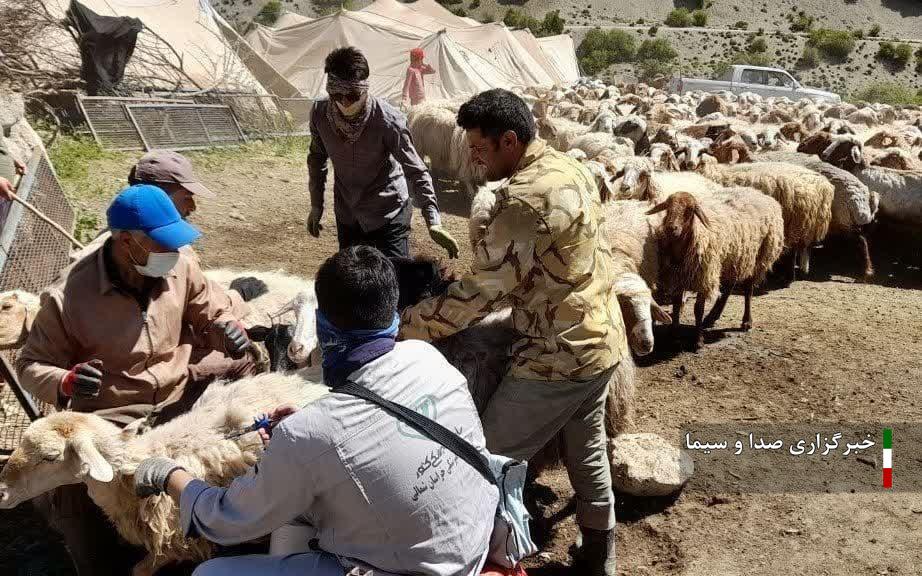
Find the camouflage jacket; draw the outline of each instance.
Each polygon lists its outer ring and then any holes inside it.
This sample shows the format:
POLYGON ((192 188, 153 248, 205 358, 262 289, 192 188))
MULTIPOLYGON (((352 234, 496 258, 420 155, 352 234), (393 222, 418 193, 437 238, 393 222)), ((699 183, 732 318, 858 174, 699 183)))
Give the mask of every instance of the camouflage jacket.
POLYGON ((514 175, 496 193, 497 201, 491 218, 476 244, 472 272, 449 287, 445 294, 425 300, 403 313, 401 336, 429 340, 452 334, 477 322, 493 311, 510 305, 514 326, 522 335, 513 347, 512 377, 550 381, 588 379, 618 363, 627 349, 624 325, 613 289, 610 248, 602 231, 603 214, 599 194, 592 175, 577 161, 552 149, 538 138, 530 144, 514 175))

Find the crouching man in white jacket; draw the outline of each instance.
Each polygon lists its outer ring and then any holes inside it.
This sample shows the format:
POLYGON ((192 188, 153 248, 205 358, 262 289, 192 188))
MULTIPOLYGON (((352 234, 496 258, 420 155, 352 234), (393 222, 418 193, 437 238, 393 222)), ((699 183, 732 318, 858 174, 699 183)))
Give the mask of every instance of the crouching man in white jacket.
MULTIPOLYGON (((201 536, 224 546, 253 540, 298 520, 307 522, 317 530, 310 552, 284 556, 261 555, 212 559, 195 570, 197 576, 292 574, 308 576, 340 576, 372 570, 376 576, 411 574, 438 576, 466 576, 479 574, 484 564, 498 499, 497 489, 458 456, 367 401, 335 392, 287 416, 273 431, 270 443, 257 465, 226 488, 214 487, 194 478, 172 460, 161 458, 146 459, 137 470, 134 483, 140 496, 166 491, 180 504, 182 529, 187 536, 201 536)), ((427 343, 414 340, 395 343, 398 325, 396 276, 390 261, 374 248, 359 246, 340 251, 324 263, 317 274, 318 332, 323 354, 324 380, 329 384, 347 379, 432 418, 483 450, 485 445, 482 428, 464 377, 427 343)), ((292 411, 279 409, 277 416, 292 411)))

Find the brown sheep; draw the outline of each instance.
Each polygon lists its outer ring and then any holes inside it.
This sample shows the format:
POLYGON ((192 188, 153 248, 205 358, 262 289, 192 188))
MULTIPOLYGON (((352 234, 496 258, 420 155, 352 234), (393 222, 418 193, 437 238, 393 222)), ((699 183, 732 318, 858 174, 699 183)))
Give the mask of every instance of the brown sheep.
POLYGON ((881 130, 869 138, 864 143, 865 146, 883 149, 892 148, 898 148, 909 149, 910 146, 903 136, 895 132, 888 130, 881 130))
POLYGON ((808 137, 808 133, 802 124, 798 122, 788 122, 781 126, 780 131, 781 133, 787 140, 799 142, 808 137))

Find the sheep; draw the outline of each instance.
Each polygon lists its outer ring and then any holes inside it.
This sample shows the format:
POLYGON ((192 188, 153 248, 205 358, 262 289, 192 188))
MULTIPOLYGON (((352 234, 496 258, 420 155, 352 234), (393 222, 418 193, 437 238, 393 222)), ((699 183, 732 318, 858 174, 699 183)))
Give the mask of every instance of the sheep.
POLYGON ((655 168, 662 171, 679 171, 680 167, 674 152, 667 144, 656 143, 658 144, 651 144, 650 153, 650 157, 655 168))
POLYGON ((0 293, 0 350, 6 350, 18 348, 24 344, 40 306, 40 301, 37 295, 21 290, 13 290, 0 293))
POLYGON ((643 154, 645 149, 644 146, 649 146, 649 141, 647 135, 647 123, 642 117, 634 115, 630 115, 616 120, 612 129, 612 133, 616 136, 620 136, 630 139, 638 149, 636 154, 643 154))
POLYGON ((694 348, 698 349, 703 343, 703 329, 712 327, 719 318, 734 287, 740 283, 744 288, 745 306, 741 329, 748 330, 752 328, 751 301, 755 286, 761 283, 783 250, 784 226, 781 207, 777 201, 750 188, 726 188, 716 193, 697 196, 684 192, 673 193, 666 200, 649 210, 648 214, 665 213, 660 240, 660 258, 664 260, 662 280, 673 301, 673 332, 677 335, 684 291, 696 292, 694 348), (708 316, 704 319, 704 308, 707 300, 719 293, 719 297, 708 316))
POLYGON ((829 163, 848 171, 852 171, 865 167, 866 162, 861 141, 851 135, 839 135, 835 136, 828 132, 817 132, 801 142, 795 151, 818 156, 829 163))
POLYGON ((728 115, 728 104, 723 98, 715 94, 709 94, 702 99, 695 110, 696 115, 699 117, 703 117, 718 111, 725 116, 728 115))
POLYGON ((138 435, 134 424, 123 430, 93 413, 65 412, 55 413, 33 422, 24 432, 19 447, 14 451, 0 475, 0 508, 12 508, 23 502, 62 485, 83 482, 87 484, 88 494, 113 523, 118 533, 130 543, 145 548, 149 554, 135 568, 135 575, 153 575, 161 566, 178 561, 203 561, 212 555, 215 546, 203 538, 185 539, 179 529, 178 507, 169 496, 163 495, 142 499, 134 493, 133 475, 138 464, 147 457, 160 456, 173 458, 195 476, 213 485, 225 486, 255 463, 263 447, 255 432, 232 440, 225 436, 250 424, 253 416, 285 404, 303 406, 327 394, 328 387, 313 382, 320 381, 304 372, 287 375, 275 373, 259 375, 224 385, 211 385, 188 412, 167 423, 138 435))
POLYGON ((537 118, 537 124, 539 136, 545 140, 550 146, 559 151, 566 152, 572 148, 575 140, 580 137, 590 132, 589 127, 561 118, 545 118, 537 118))
POLYGON ((566 151, 566 155, 572 158, 581 162, 585 162, 589 159, 587 154, 582 150, 577 148, 566 151))
POLYGON ((789 141, 795 141, 799 142, 808 136, 808 131, 805 126, 798 122, 788 122, 781 126, 779 130, 782 135, 789 141))
POLYGON ((883 149, 896 148, 909 149, 910 145, 902 135, 892 130, 880 130, 870 137, 864 142, 864 146, 883 149))
POLYGON ((864 108, 866 109, 857 110, 846 116, 844 119, 853 124, 861 124, 869 128, 880 124, 880 119, 875 111, 869 108, 864 108))
POLYGON ((875 197, 863 183, 854 175, 808 155, 794 152, 792 153, 775 153, 761 154, 758 160, 795 163, 810 169, 822 175, 834 186, 834 193, 829 234, 854 234, 859 241, 861 255, 864 262, 864 277, 869 278, 875 275, 868 244, 866 229, 873 221, 877 212, 875 197))
POLYGON ((729 137, 719 138, 711 148, 710 152, 721 164, 728 164, 743 163, 752 161, 750 153, 750 148, 740 135, 733 135, 729 137))
POLYGON ((686 172, 669 173, 665 172, 654 172, 654 167, 649 160, 640 158, 627 160, 620 174, 620 183, 616 183, 616 197, 621 200, 643 200, 656 203, 660 202, 672 193, 679 191, 700 191, 704 192, 716 190, 720 187, 714 182, 696 173, 686 172))
POLYGON ((577 137, 569 144, 571 149, 579 149, 585 152, 587 157, 590 159, 596 158, 603 150, 611 150, 616 156, 632 156, 634 153, 634 143, 622 137, 615 136, 609 133, 594 132, 590 132, 577 137))
POLYGON ((290 311, 289 304, 291 300, 301 292, 307 290, 313 290, 313 281, 286 273, 282 270, 268 271, 238 270, 221 268, 202 270, 205 276, 226 290, 233 289, 235 281, 245 277, 252 277, 264 282, 267 288, 267 292, 247 301, 251 311, 246 317, 239 319, 246 329, 259 325, 263 325, 267 322, 271 324, 284 314, 290 311))
MULTIPOLYGON (((824 239, 828 231, 831 220, 831 207, 834 191, 832 184, 816 172, 795 164, 768 162, 738 165, 720 165, 713 162, 705 162, 698 170, 702 175, 724 186, 746 186, 755 188, 777 200, 781 205, 784 218, 785 246, 791 250, 795 258, 800 260, 802 272, 809 275, 809 250, 812 245, 824 239)), ((795 263, 791 263, 788 278, 793 281, 795 263)))
POLYGON ((485 169, 471 160, 469 147, 466 140, 465 131, 456 125, 456 113, 438 103, 414 106, 410 111, 408 119, 408 128, 417 151, 423 158, 428 157, 432 171, 458 181, 469 196, 473 196, 478 186, 486 181, 485 169))
POLYGON ((880 213, 890 219, 918 226, 922 224, 922 171, 903 171, 882 167, 871 167, 854 172, 860 181, 879 194, 879 205, 880 213))
POLYGON ((830 120, 818 130, 826 133, 828 132, 834 135, 847 135, 845 134, 855 135, 856 133, 855 129, 845 122, 840 120, 830 120))
POLYGON ((757 134, 759 148, 763 150, 776 150, 780 148, 783 143, 787 141, 786 137, 777 130, 767 127, 762 130, 757 134))
POLYGON ((905 150, 898 148, 891 148, 886 150, 881 154, 874 156, 870 161, 870 166, 879 166, 893 169, 906 171, 915 169, 916 163, 910 153, 905 150))

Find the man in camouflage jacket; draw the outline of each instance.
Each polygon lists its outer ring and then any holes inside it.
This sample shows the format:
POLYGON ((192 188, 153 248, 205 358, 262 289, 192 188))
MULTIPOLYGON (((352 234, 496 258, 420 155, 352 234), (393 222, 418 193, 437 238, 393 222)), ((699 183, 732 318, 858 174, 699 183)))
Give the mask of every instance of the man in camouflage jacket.
POLYGON ((406 338, 434 339, 452 334, 475 323, 493 311, 510 305, 514 326, 522 335, 513 347, 513 365, 482 414, 488 449, 495 453, 527 461, 561 430, 566 443, 567 469, 578 499, 577 519, 583 533, 582 574, 615 575, 614 525, 615 521, 604 421, 609 384, 613 379, 630 377, 631 362, 620 362, 628 352, 623 322, 613 290, 610 249, 602 231, 603 214, 598 190, 590 173, 577 161, 554 150, 535 135, 535 122, 525 103, 509 91, 493 90, 480 94, 459 109, 458 124, 465 129, 473 160, 485 166, 489 180, 509 179, 497 192, 492 216, 476 243, 472 271, 443 294, 424 301, 404 312, 402 334, 406 338))

